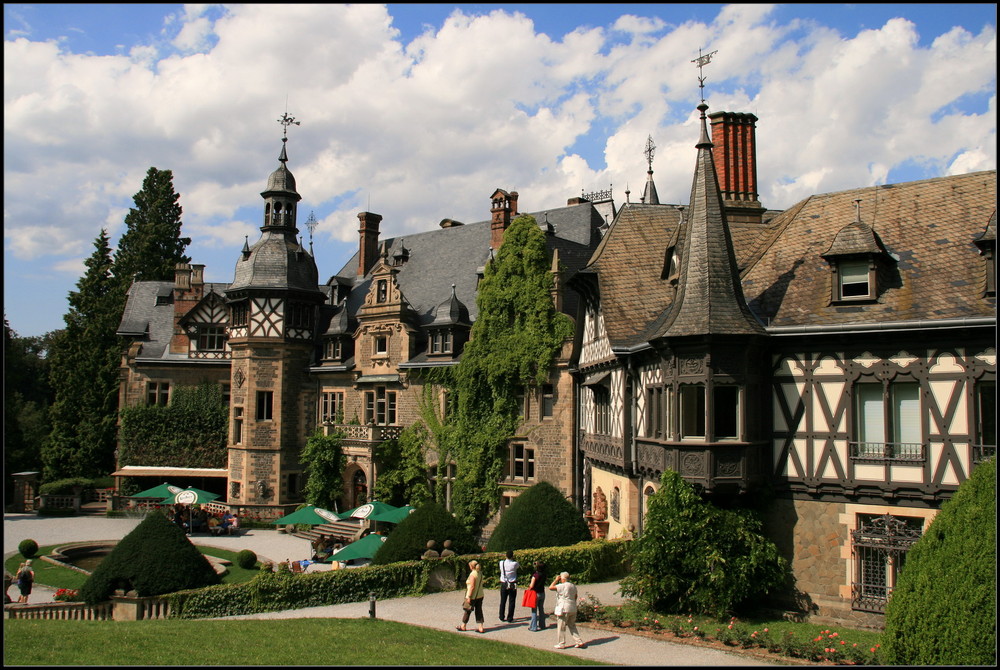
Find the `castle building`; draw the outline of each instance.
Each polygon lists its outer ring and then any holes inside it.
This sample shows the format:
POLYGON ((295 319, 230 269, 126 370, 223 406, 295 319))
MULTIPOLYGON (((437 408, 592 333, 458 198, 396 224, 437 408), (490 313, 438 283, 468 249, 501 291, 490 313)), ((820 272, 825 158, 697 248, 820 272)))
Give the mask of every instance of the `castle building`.
POLYGON ((671 468, 720 505, 768 495, 766 528, 792 566, 791 604, 834 619, 863 621, 882 613, 908 549, 979 461, 995 454, 996 307, 995 286, 996 172, 992 171, 811 196, 783 212, 766 211, 756 200, 755 116, 713 113, 710 139, 704 102, 690 202, 685 206, 625 202, 591 261, 569 282, 583 300, 573 361, 580 391, 579 446, 584 462, 584 492, 594 533, 616 538, 642 529, 648 498, 658 489, 661 473, 671 468))
MULTIPOLYGON (((640 202, 615 207, 610 190, 570 199, 565 206, 532 210, 551 252, 555 308, 575 319, 576 329, 541 387, 524 389, 522 426, 508 443, 502 507, 538 480, 551 482, 579 505, 595 535, 616 538, 643 531, 647 503, 666 469, 675 470, 708 498, 725 505, 764 500, 766 530, 793 568, 788 603, 833 619, 863 621, 881 616, 907 551, 978 463, 995 454, 996 310, 996 171, 812 195, 784 211, 768 210, 758 201, 754 115, 709 111, 703 101, 690 199, 685 205, 661 204, 653 179, 651 142, 646 183, 640 202)), ((381 239, 379 214, 360 212, 358 253, 321 285, 316 259, 297 237, 297 191, 283 143, 278 168, 267 179, 260 239, 238 252, 233 283, 205 283, 203 265, 179 265, 173 282, 134 282, 118 332, 130 341, 122 362, 121 406, 167 403, 173 388, 207 382, 222 384, 229 400, 230 422, 226 462, 119 463, 116 476, 201 476, 239 513, 275 518, 302 502, 305 474, 298 455, 316 428, 345 433, 342 510, 366 502, 379 475, 379 447, 419 419, 426 392, 443 408, 444 392, 430 381, 431 370, 457 364, 476 320, 476 285, 520 207, 517 191, 493 190, 488 220, 467 224, 444 218, 434 230, 381 239)), ((428 462, 428 482, 449 494, 454 464, 428 462)))

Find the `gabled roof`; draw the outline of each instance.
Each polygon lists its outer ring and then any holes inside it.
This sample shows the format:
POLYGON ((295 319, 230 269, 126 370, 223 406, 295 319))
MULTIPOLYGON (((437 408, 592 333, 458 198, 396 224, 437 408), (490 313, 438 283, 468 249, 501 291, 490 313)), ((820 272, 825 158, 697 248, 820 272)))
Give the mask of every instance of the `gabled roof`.
MULTIPOLYGON (((135 338, 143 343, 138 359, 166 361, 178 360, 189 360, 186 354, 169 354, 169 345, 173 334, 175 308, 173 302, 158 301, 157 296, 172 294, 174 281, 142 281, 133 283, 130 288, 122 318, 116 332, 117 335, 135 338)), ((221 283, 204 283, 204 300, 212 293, 221 298, 228 285, 221 283)))

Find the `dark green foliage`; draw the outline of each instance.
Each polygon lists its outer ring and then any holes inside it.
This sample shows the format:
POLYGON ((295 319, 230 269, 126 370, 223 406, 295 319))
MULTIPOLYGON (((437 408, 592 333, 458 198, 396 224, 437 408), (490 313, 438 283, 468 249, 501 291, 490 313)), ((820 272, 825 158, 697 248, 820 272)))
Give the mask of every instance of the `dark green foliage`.
POLYGON ((198 386, 174 388, 170 406, 144 405, 125 408, 121 411, 119 465, 134 465, 213 468, 225 467, 227 457, 228 409, 223 400, 222 388, 219 384, 205 383, 198 386))
POLYGON ((18 546, 18 551, 24 558, 28 559, 32 558, 37 554, 39 546, 38 546, 37 542, 32 539, 25 539, 20 542, 18 546))
POLYGON ((390 532, 387 539, 378 550, 371 563, 380 565, 419 559, 426 550, 427 541, 433 540, 437 543, 436 550, 441 551, 445 540, 452 540, 452 550, 459 554, 478 553, 480 549, 470 532, 443 506, 434 501, 420 506, 390 532))
POLYGON ((121 303, 111 271, 112 261, 107 233, 103 229, 95 242, 95 250, 85 264, 88 269, 69 296, 70 311, 64 316, 65 328, 53 337, 49 353, 50 381, 54 390, 54 401, 50 413, 52 432, 42 451, 43 480, 75 476, 104 476, 114 469, 114 460, 119 383, 118 377, 122 344, 115 332, 121 317, 121 303))
POLYGON ((953 498, 945 503, 922 536, 908 552, 887 608, 882 646, 883 660, 889 665, 979 665, 992 666, 996 664, 997 563, 996 540, 996 458, 976 466, 970 477, 958 489, 953 498))
POLYGON ((257 564, 257 556, 254 551, 247 549, 243 549, 237 553, 235 561, 238 566, 244 569, 251 569, 257 564))
POLYGON ((150 514, 114 548, 110 554, 99 564, 80 590, 80 595, 85 602, 93 604, 107 600, 118 589, 133 590, 140 596, 151 596, 217 584, 220 579, 209 562, 187 538, 178 526, 170 522, 161 514, 150 514))
MULTIPOLYGON (((455 461, 457 473, 450 503, 460 521, 471 529, 481 526, 499 507, 506 444, 519 423, 518 392, 526 387, 546 383, 553 363, 564 342, 573 332, 569 318, 556 311, 551 298, 553 282, 545 237, 532 216, 520 216, 510 224, 494 261, 488 264, 477 291, 478 314, 460 363, 440 379, 453 392, 455 400, 447 428, 437 435, 440 462, 455 461)), ((445 493, 439 487, 438 500, 445 493)))
POLYGON ((343 434, 337 431, 325 436, 320 427, 311 435, 300 455, 300 461, 305 467, 307 478, 305 493, 307 503, 328 510, 338 509, 338 501, 343 494, 343 485, 342 474, 347 463, 342 448, 343 434))
POLYGON ((641 600, 654 610, 671 613, 699 613, 720 616, 752 598, 764 595, 781 584, 787 573, 787 564, 773 543, 760 534, 761 522, 748 510, 724 510, 702 500, 691 486, 675 472, 666 470, 661 477, 661 489, 649 498, 646 520, 642 534, 634 541, 631 553, 631 573, 620 582, 623 595, 641 600))
POLYGON ((84 477, 71 477, 47 482, 39 487, 39 493, 51 495, 70 495, 80 488, 85 489, 99 488, 98 482, 102 482, 103 479, 90 478, 84 477))
POLYGON ((21 337, 11 328, 5 315, 4 322, 4 442, 5 503, 12 503, 14 490, 12 474, 29 471, 42 472, 41 452, 51 428, 48 412, 54 398, 54 393, 48 379, 48 359, 46 355, 52 334, 40 337, 21 337))
POLYGON ((571 545, 591 538, 588 528, 580 512, 558 489, 548 482, 539 482, 520 494, 504 512, 486 547, 487 551, 500 551, 543 547, 571 545))
POLYGON ((171 170, 160 170, 151 166, 143 182, 141 190, 134 195, 134 206, 125 217, 126 230, 120 239, 114 261, 114 274, 122 283, 122 291, 127 290, 132 281, 173 280, 176 264, 191 262, 184 252, 191 239, 180 237, 182 209, 178 203, 179 195, 174 190, 171 170))
POLYGON ((424 446, 429 438, 428 432, 422 423, 417 422, 404 429, 398 439, 386 441, 379 446, 377 453, 379 475, 372 492, 373 499, 382 501, 395 506, 411 505, 416 508, 431 500, 424 446))

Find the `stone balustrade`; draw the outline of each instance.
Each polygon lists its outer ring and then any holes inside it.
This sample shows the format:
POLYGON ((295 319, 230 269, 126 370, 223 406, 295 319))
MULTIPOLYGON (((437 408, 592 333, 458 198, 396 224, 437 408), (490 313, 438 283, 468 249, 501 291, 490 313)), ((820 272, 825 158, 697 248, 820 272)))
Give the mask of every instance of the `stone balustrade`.
POLYGON ((93 605, 77 602, 58 602, 38 604, 7 604, 4 608, 4 614, 7 619, 57 620, 102 620, 129 621, 167 619, 170 615, 169 599, 162 597, 142 597, 123 595, 115 595, 110 601, 93 605))

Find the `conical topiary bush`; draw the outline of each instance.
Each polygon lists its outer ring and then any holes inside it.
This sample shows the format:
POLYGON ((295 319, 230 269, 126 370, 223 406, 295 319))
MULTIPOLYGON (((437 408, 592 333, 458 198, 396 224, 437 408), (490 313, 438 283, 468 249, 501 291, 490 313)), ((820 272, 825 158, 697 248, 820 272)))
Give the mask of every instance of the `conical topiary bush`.
POLYGON ((140 596, 152 596, 216 584, 220 579, 209 562, 188 539, 179 527, 171 523, 161 514, 154 513, 146 517, 138 526, 119 542, 111 552, 96 568, 81 589, 80 596, 88 603, 93 604, 107 600, 117 590, 134 591, 140 596))
POLYGON ((486 547, 489 552, 557 546, 565 546, 592 539, 581 513, 558 489, 548 482, 539 482, 521 493, 504 512, 486 547))
POLYGON ((480 548, 471 534, 443 505, 432 501, 419 507, 393 529, 372 560, 372 564, 385 564, 402 561, 418 560, 426 550, 428 540, 436 541, 438 552, 442 549, 445 540, 452 540, 452 550, 460 555, 480 552, 480 548))

